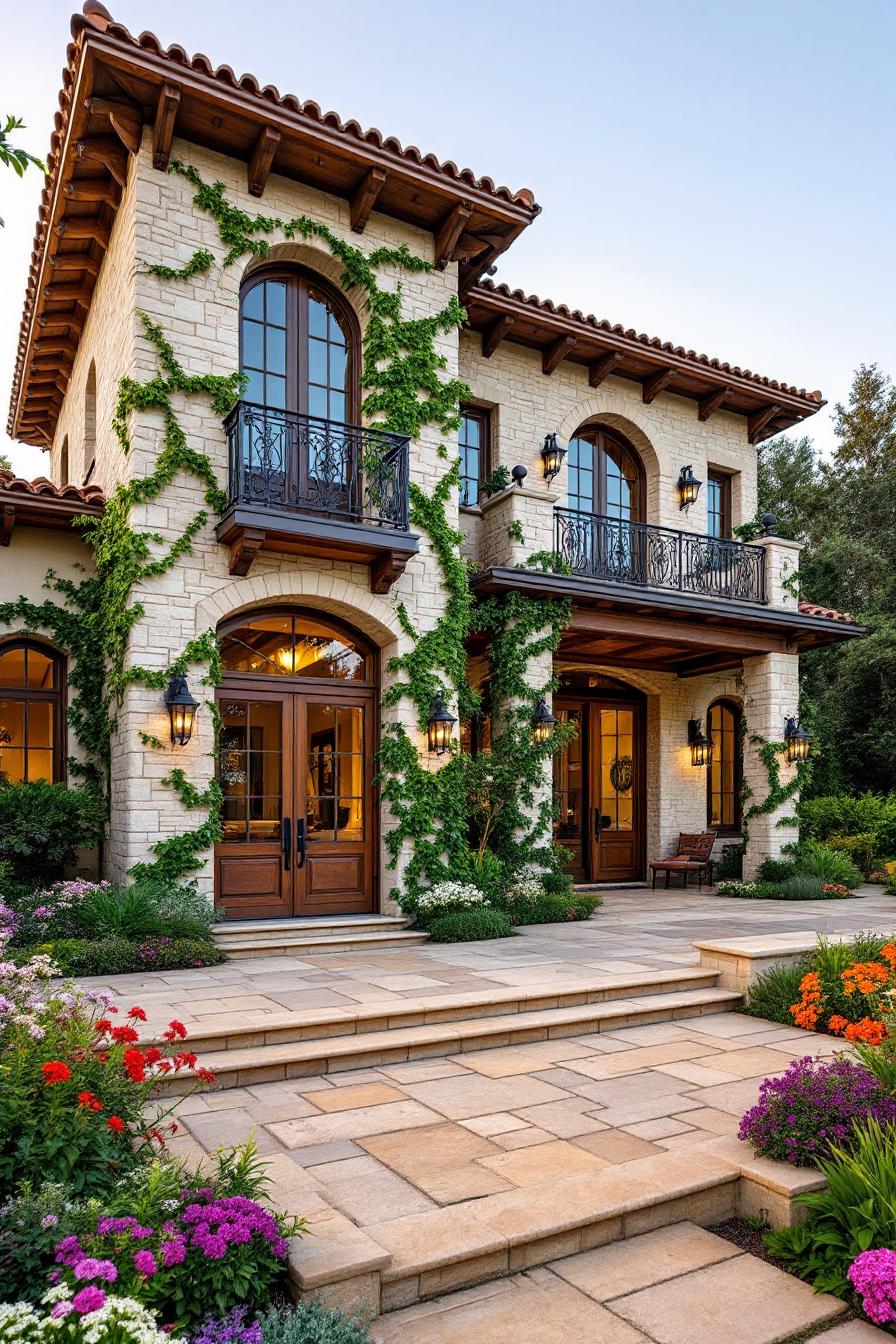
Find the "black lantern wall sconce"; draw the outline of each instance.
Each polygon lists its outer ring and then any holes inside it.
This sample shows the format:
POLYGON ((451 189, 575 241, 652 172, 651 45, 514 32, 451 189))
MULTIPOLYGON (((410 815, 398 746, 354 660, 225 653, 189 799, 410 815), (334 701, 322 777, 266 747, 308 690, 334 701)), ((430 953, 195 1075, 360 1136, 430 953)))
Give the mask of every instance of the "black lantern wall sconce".
POLYGON ((186 676, 181 675, 170 678, 165 698, 165 703, 169 714, 172 744, 182 746, 188 743, 192 735, 196 714, 200 703, 194 699, 188 688, 186 676))
POLYGON ((535 745, 541 745, 547 743, 552 737, 558 721, 546 704, 546 700, 541 697, 532 715, 532 740, 535 745))
POLYGON ((441 695, 433 696, 428 723, 428 745, 430 753, 441 756, 447 751, 450 744, 453 728, 457 721, 447 708, 441 695))
POLYGON ((687 512, 690 506, 696 502, 702 483, 694 474, 692 465, 688 465, 681 468, 677 484, 677 488, 680 510, 687 512))
POLYGON ((567 450, 559 444, 556 433, 547 433, 541 451, 545 481, 549 483, 557 476, 561 469, 567 450))
POLYGON ((707 767, 711 764, 713 753, 713 740, 702 733, 701 726, 701 719, 693 718, 688 721, 688 743, 691 753, 691 764, 696 767, 707 767))
POLYGON ((786 757, 788 764, 795 764, 808 758, 812 739, 802 726, 797 715, 786 718, 784 735, 786 750, 786 757))

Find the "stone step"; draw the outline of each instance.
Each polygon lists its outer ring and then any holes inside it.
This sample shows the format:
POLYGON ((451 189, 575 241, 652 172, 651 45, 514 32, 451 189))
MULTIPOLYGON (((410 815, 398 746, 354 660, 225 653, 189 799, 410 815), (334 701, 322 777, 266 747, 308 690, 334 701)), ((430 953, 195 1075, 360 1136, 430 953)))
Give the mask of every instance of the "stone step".
POLYGON ((492 988, 482 991, 443 995, 430 999, 408 999, 350 1007, 324 1008, 253 1016, 250 1012, 239 1026, 215 1030, 214 1026, 190 1026, 191 1049, 217 1051, 283 1044, 288 1042, 381 1032, 398 1027, 414 1027, 609 1002, 619 999, 692 989, 706 989, 718 987, 718 972, 708 968, 677 968, 672 970, 596 976, 592 982, 562 989, 554 981, 525 987, 492 988))
POLYGON ((294 933, 309 937, 319 936, 324 937, 342 933, 396 931, 408 928, 412 920, 403 916, 361 914, 357 915, 348 915, 255 920, 226 920, 214 926, 213 935, 221 943, 259 938, 277 937, 285 933, 294 933))
POLYGON ((400 929, 370 932, 322 933, 308 934, 301 931, 268 932, 267 936, 251 935, 242 938, 238 935, 221 937, 215 932, 215 942, 229 958, 238 959, 256 956, 316 954, 334 954, 405 947, 426 942, 430 935, 425 932, 400 929))
MULTIPOLYGON (((218 1088, 228 1088, 410 1061, 428 1057, 591 1033, 718 1012, 738 1007, 742 997, 734 991, 703 988, 617 999, 610 1002, 519 1012, 509 1014, 364 1032, 360 1034, 247 1046, 214 1052, 201 1051, 201 1064, 215 1072, 218 1088)), ((186 1091, 190 1081, 173 1076, 160 1081, 162 1092, 186 1091)), ((200 1043, 191 1035, 191 1047, 200 1043)))

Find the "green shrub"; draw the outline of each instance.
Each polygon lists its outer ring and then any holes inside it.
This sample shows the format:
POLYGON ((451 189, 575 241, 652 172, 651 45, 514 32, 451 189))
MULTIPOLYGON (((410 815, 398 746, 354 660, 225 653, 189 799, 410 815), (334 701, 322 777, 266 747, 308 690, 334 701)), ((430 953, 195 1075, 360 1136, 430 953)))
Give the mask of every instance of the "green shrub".
POLYGON ((19 1301, 39 1302, 47 1288, 47 1274, 53 1263, 56 1244, 72 1230, 78 1206, 73 1208, 70 1193, 63 1184, 50 1182, 34 1186, 25 1180, 13 1196, 0 1205, 0 1301, 12 1302, 19 1301))
POLYGON ((877 837, 874 832, 866 832, 853 835, 832 835, 823 842, 825 848, 846 853, 865 878, 875 869, 879 851, 877 837))
POLYGON ((0 783, 0 856, 10 881, 25 883, 32 887, 51 882, 61 876, 65 866, 73 862, 78 849, 94 846, 102 834, 105 821, 105 808, 102 799, 92 790, 83 787, 71 788, 42 780, 18 784, 0 783))
POLYGON ((832 890, 824 890, 824 886, 833 887, 834 883, 800 872, 776 885, 774 899, 797 901, 827 899, 835 899, 850 893, 842 883, 840 893, 832 890))
POLYGON ((834 835, 851 836, 871 832, 876 834, 878 853, 896 854, 896 794, 882 795, 867 793, 857 797, 838 795, 801 800, 798 806, 801 836, 823 841, 834 835))
MULTIPOLYGON (((776 883, 785 881, 795 873, 795 862, 791 859, 776 859, 767 857, 762 860, 757 869, 757 880, 762 883, 776 883)), ((721 873, 716 875, 721 878, 721 873)))
POLYGON ((294 1307, 272 1309, 260 1318, 263 1344, 370 1344, 371 1337, 365 1324, 355 1318, 349 1318, 314 1299, 304 1299, 294 1307))
POLYGON ((714 865, 714 875, 716 880, 736 880, 742 878, 743 872, 743 860, 744 850, 742 844, 728 843, 721 846, 721 858, 714 865))
POLYGON ((529 908, 521 910, 515 917, 515 922, 522 925, 532 925, 569 922, 588 919, 603 902, 599 895, 587 893, 572 893, 569 897, 547 894, 529 908))
POLYGON ((866 1249, 896 1246, 896 1124, 882 1127, 872 1119, 854 1131, 851 1153, 840 1150, 818 1164, 827 1181, 827 1189, 796 1196, 796 1202, 808 1209, 807 1222, 767 1234, 765 1247, 793 1273, 811 1282, 818 1291, 830 1292, 843 1297, 851 1291, 846 1272, 854 1259, 866 1249))
POLYGON ((509 916, 499 911, 487 908, 480 908, 446 914, 434 919, 429 926, 430 938, 435 942, 453 943, 503 938, 511 936, 512 930, 509 916))
POLYGON ((793 854, 795 869, 800 876, 815 877, 829 883, 841 883, 853 890, 862 884, 863 875, 847 854, 841 851, 828 849, 823 845, 810 840, 801 842, 793 848, 793 854))
POLYGON ((207 940, 157 937, 138 942, 122 938, 88 939, 63 939, 25 947, 10 948, 7 953, 20 965, 36 954, 50 955, 65 976, 103 976, 156 970, 161 971, 197 968, 219 964, 226 959, 220 949, 207 940))
POLYGON ((773 966, 761 974, 748 988, 743 1011, 749 1015, 793 1026, 793 1017, 789 1010, 791 1005, 799 1000, 799 986, 803 977, 811 967, 811 958, 804 958, 796 964, 773 966))
POLYGON ((80 932, 92 939, 121 938, 136 940, 157 936, 196 940, 209 939, 216 914, 211 903, 193 886, 159 885, 143 880, 126 887, 111 885, 98 888, 88 894, 80 905, 77 917, 80 932))

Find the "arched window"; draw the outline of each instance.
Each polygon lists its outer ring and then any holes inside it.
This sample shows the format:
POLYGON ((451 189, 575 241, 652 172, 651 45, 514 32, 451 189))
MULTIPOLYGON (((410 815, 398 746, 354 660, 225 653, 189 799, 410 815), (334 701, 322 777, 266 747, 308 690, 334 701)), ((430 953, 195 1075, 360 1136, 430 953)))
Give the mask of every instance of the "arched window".
POLYGON ((568 442, 568 505, 570 509, 626 522, 642 521, 645 495, 643 465, 637 451, 619 435, 601 426, 585 425, 568 442))
POLYGON ((707 819, 709 827, 720 832, 738 833, 741 827, 741 789, 742 767, 741 736, 741 710, 735 703, 720 698, 709 707, 707 718, 707 732, 713 743, 712 761, 707 774, 707 819))
POLYGON ((84 439, 83 461, 84 465, 83 483, 87 484, 91 480, 95 465, 96 443, 96 370, 94 362, 91 362, 88 373, 85 392, 84 439))
POLYGON ((62 659, 55 650, 37 641, 23 638, 0 644, 0 781, 16 783, 41 779, 58 782, 63 776, 63 732, 62 695, 65 684, 62 659))
POLYGON ((69 483, 69 453, 68 436, 66 435, 63 439, 60 451, 59 464, 59 479, 58 484, 63 486, 69 483))
POLYGON ((286 609, 281 613, 245 614, 221 626, 221 654, 224 671, 278 678, 289 677, 369 682, 376 678, 375 651, 353 631, 312 611, 293 611, 286 609))
POLYGON ((320 277, 296 267, 281 269, 267 269, 253 273, 242 287, 240 303, 240 329, 241 369, 249 378, 245 401, 274 410, 284 410, 336 422, 357 423, 359 411, 360 339, 356 318, 343 296, 320 277))

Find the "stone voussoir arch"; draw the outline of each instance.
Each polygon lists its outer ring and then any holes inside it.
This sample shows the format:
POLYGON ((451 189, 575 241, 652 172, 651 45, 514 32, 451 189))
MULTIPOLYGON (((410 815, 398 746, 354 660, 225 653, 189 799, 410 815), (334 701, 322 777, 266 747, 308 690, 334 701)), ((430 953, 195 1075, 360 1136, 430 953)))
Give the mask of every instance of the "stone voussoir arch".
POLYGON ((667 453, 655 445, 654 437, 657 427, 651 423, 650 418, 631 398, 618 391, 607 389, 596 393, 576 403, 563 419, 558 428, 558 436, 565 444, 584 424, 601 424, 622 434, 637 451, 643 462, 646 478, 648 500, 652 502, 656 500, 662 481, 670 476, 671 470, 667 453))

